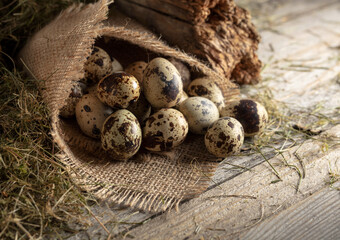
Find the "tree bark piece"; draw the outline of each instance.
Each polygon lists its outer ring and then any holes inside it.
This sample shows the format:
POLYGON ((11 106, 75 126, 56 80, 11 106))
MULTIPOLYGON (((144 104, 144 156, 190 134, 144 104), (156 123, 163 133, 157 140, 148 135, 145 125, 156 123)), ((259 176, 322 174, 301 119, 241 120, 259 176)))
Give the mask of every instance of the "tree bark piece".
POLYGON ((239 7, 231 0, 200 0, 196 1, 184 0, 175 1, 173 0, 117 0, 116 3, 119 9, 131 17, 137 20, 161 36, 172 45, 180 48, 187 52, 195 55, 207 63, 216 71, 226 78, 231 79, 240 84, 256 84, 260 79, 261 62, 256 53, 260 38, 254 26, 251 22, 250 14, 244 9, 239 7))

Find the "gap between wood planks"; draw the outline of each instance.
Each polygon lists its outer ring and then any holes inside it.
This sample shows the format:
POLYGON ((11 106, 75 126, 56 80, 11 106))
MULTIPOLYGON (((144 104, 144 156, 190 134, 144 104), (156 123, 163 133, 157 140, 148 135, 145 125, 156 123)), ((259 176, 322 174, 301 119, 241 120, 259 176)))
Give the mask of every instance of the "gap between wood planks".
MULTIPOLYGON (((301 181, 298 193, 296 191, 296 185, 299 178, 294 170, 285 166, 282 162, 281 155, 270 160, 279 173, 283 181, 270 184, 273 180, 277 179, 272 170, 267 164, 262 164, 255 167, 252 172, 246 172, 220 185, 221 188, 216 188, 204 193, 199 197, 183 204, 179 213, 172 211, 157 217, 129 232, 129 235, 144 239, 195 239, 199 237, 206 239, 213 236, 223 236, 223 239, 232 239, 251 228, 264 219, 279 211, 281 211, 293 205, 327 185, 327 181, 329 181, 329 171, 339 168, 340 147, 335 146, 326 152, 322 152, 322 143, 316 140, 307 140, 302 147, 294 147, 284 154, 290 163, 298 164, 298 159, 293 155, 296 151, 303 161, 306 174, 305 178, 301 181), (200 231, 195 230, 199 227, 200 231)), ((326 135, 340 139, 340 124, 321 135, 326 137, 326 135)))
MULTIPOLYGON (((309 155, 302 158, 306 172, 306 178, 302 180, 299 192, 296 193, 296 185, 299 180, 295 170, 281 166, 274 166, 285 181, 272 184, 268 184, 276 178, 267 164, 260 158, 256 159, 250 158, 244 161, 252 162, 253 172, 237 173, 223 173, 220 167, 215 178, 216 182, 220 187, 212 187, 198 198, 183 203, 180 208, 180 213, 173 212, 155 215, 134 210, 120 210, 111 206, 96 206, 93 212, 99 215, 102 222, 113 234, 123 233, 123 235, 117 235, 117 238, 133 236, 137 239, 179 239, 184 238, 197 239, 204 236, 207 240, 211 236, 225 236, 232 238, 247 231, 264 219, 298 202, 324 186, 328 175, 328 161, 332 161, 339 156, 339 149, 333 148, 325 153, 321 152, 322 147, 317 142, 308 142, 309 146, 299 155, 307 154, 309 150, 317 155, 311 159, 306 159, 309 155), (107 226, 111 222, 116 222, 113 229, 107 226), (313 174, 321 177, 316 179, 313 174), (258 161, 255 165, 252 161, 258 161), (108 217, 108 213, 113 214, 108 217)), ((100 236, 94 239, 103 239, 106 234, 98 224, 87 231, 90 236, 100 236)), ((296 20, 285 23, 280 23, 280 28, 284 27, 288 29, 293 26, 296 20)), ((285 42, 281 37, 281 42, 274 46, 276 55, 285 42)), ((282 164, 279 158, 268 160, 273 163, 282 164)), ((299 18, 300 25, 304 18, 312 18, 303 14, 299 18)), ((269 70, 275 75, 279 71, 269 66, 269 70)), ((262 49, 260 53, 273 54, 270 50, 262 49)), ((332 134, 339 134, 339 127, 334 129, 332 134)), ((270 39, 264 39, 263 45, 270 43, 270 39)), ((306 50, 308 46, 304 45, 299 47, 306 50)), ((329 8, 324 7, 323 10, 326 14, 329 8)), ((327 39, 328 41, 336 39, 334 36, 327 39)), ((295 49, 289 53, 294 56, 295 49)), ((321 81, 326 81, 330 77, 327 77, 321 81)), ((292 161, 298 161, 293 156, 292 161)), ((278 59, 285 57, 281 54, 278 59)), ((294 44, 294 40, 287 45, 294 44)), ((320 45, 324 39, 320 39, 320 45)), ((275 38, 280 39, 278 34, 275 38)), ((315 19, 318 23, 322 21, 315 19)))
MULTIPOLYGON (((205 227, 211 231, 214 229, 217 231, 224 230, 223 236, 225 236, 228 231, 228 224, 239 224, 240 219, 234 217, 237 212, 230 211, 228 214, 226 212, 223 216, 219 216, 223 210, 223 209, 218 208, 218 210, 205 206, 201 208, 199 202, 203 199, 194 199, 182 205, 181 209, 185 214, 179 213, 180 217, 177 215, 165 214, 162 216, 157 217, 149 222, 148 222, 147 226, 141 226, 131 231, 132 236, 135 232, 139 237, 143 236, 152 238, 152 236, 158 236, 160 238, 164 237, 170 239, 171 235, 180 238, 184 238, 190 236, 194 238, 199 236, 198 232, 197 234, 198 229, 202 232, 205 227), (210 224, 214 225, 219 224, 223 226, 223 228, 209 227, 209 221, 211 221, 210 224), (224 218, 228 218, 231 217, 234 221, 230 221, 227 223, 224 218), (146 235, 139 235, 143 232, 146 232, 146 235), (188 208, 193 209, 194 212, 188 210, 188 208), (195 216, 194 221, 190 218, 195 216), (162 224, 162 227, 158 227, 156 226, 162 224), (204 209, 204 208, 208 208, 208 212, 204 209), (156 227, 160 231, 155 230, 156 227), (210 219, 213 218, 215 222, 210 219), (205 212, 206 216, 203 216, 205 212), (214 212, 216 213, 214 216, 214 212), (189 215, 190 217, 186 217, 189 215), (156 233, 155 235, 152 233, 156 233)), ((315 179, 308 179, 314 182, 315 185, 306 186, 308 190, 308 187, 311 194, 313 190, 320 188, 324 185, 324 180, 321 178, 327 178, 328 173, 327 170, 327 162, 323 162, 324 168, 323 174, 318 174, 318 172, 314 172, 316 176, 320 176, 318 184, 316 184, 315 179)), ((307 196, 300 193, 298 193, 302 195, 295 196, 293 192, 291 196, 293 201, 289 202, 289 199, 278 205, 273 211, 274 213, 279 211, 290 205, 295 203, 307 196)), ((276 193, 280 192, 280 190, 284 193, 291 191, 298 182, 297 175, 295 181, 290 182, 281 189, 273 192, 276 193)), ((235 228, 234 231, 229 231, 230 237, 235 236, 231 234, 238 234, 244 230, 244 229, 248 229, 254 225, 253 221, 248 225, 246 224, 239 226, 240 229, 235 228)), ((235 178, 223 183, 222 186, 226 186, 234 183, 235 179, 242 178, 248 174, 248 172, 240 175, 235 178)), ((336 152, 333 152, 330 156, 323 158, 327 160, 328 157, 333 157, 332 161, 337 158, 339 154, 338 149, 332 149, 336 152)), ((255 211, 259 215, 258 210, 256 211, 256 207, 253 203, 253 212, 249 213, 248 218, 253 214, 254 219, 259 219, 254 214, 255 211)), ((293 26, 295 22, 289 22, 291 23, 283 24, 286 29, 293 26)), ((207 194, 216 191, 221 188, 215 188, 204 194, 207 194)), ((299 46, 305 49, 304 51, 308 52, 306 44, 299 46)), ((336 39, 333 35, 329 40, 335 42, 336 39)), ((253 188, 247 195, 256 192, 253 188)), ((266 164, 260 164, 259 168, 266 166, 266 164)), ((329 10, 325 6, 324 13, 325 13, 329 10)), ((232 193, 223 194, 227 196, 233 195, 232 193)), ((211 233, 205 233, 207 238, 211 233)), ((303 179, 304 184, 309 180, 303 179)), ((324 47, 323 50, 328 51, 330 50, 324 47)), ((259 204, 259 208, 266 204, 259 204)), ((309 165, 310 168, 315 170, 313 166, 309 165)), ((252 205, 248 203, 243 206, 246 206, 252 205)), ((300 24, 304 21, 300 18, 300 24)), ((294 55, 294 52, 290 52, 290 55, 294 55)), ((329 77, 322 80, 327 81, 329 77)), ((245 194, 238 194, 242 197, 245 194)), ((217 197, 219 200, 224 197, 217 197)), ((305 18, 311 18, 313 17, 307 16, 305 18)), ((313 174, 312 172, 308 172, 307 174, 313 174)), ((325 26, 325 24, 321 24, 321 26, 325 26)), ((300 31, 299 34, 303 34, 300 31)), ((258 173, 261 177, 261 173, 258 173)), ((261 184, 265 184, 263 181, 261 184)), ((281 184, 280 182, 275 184, 281 184)), ((270 207, 274 207, 271 204, 270 207)), ((269 216, 271 213, 269 210, 269 216)), ((217 204, 219 202, 216 200, 217 204)), ((322 45, 323 43, 319 43, 322 45)))

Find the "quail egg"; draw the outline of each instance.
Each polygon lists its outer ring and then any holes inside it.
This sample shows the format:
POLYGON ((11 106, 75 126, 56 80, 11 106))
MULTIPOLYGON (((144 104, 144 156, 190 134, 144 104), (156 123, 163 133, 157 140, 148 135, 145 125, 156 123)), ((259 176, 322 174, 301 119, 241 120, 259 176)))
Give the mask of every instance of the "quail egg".
POLYGON ((89 86, 94 84, 96 83, 105 76, 112 73, 112 62, 110 57, 107 52, 102 49, 98 47, 94 47, 94 48, 91 54, 84 65, 85 76, 84 79, 84 83, 89 86))
POLYGON ((183 113, 188 122, 189 126, 189 130, 193 133, 198 134, 205 134, 209 126, 219 118, 219 112, 215 104, 210 100, 203 97, 190 97, 179 105, 179 111, 183 113))
POLYGON ((66 104, 60 109, 60 115, 65 118, 69 118, 74 116, 75 115, 75 111, 76 105, 83 95, 86 85, 80 82, 74 82, 74 84, 71 90, 71 92, 69 96, 66 100, 66 104))
POLYGON ((135 116, 129 111, 125 109, 121 109, 110 115, 105 121, 103 125, 102 130, 101 138, 102 148, 106 151, 116 160, 127 160, 137 153, 141 145, 142 141, 142 133, 139 122, 135 116))
POLYGON ((244 129, 245 136, 253 136, 261 132, 265 127, 268 120, 268 114, 264 106, 257 102, 250 99, 245 99, 241 100, 237 100, 229 103, 220 111, 222 117, 226 116, 236 118, 242 125, 244 129))
POLYGON ((154 58, 147 66, 144 71, 143 78, 143 87, 144 93, 146 98, 153 107, 157 108, 172 107, 176 105, 180 99, 183 89, 183 85, 180 74, 176 68, 167 60, 163 58, 154 58))
POLYGON ((110 107, 106 106, 93 94, 84 94, 79 101, 76 106, 76 116, 77 122, 82 132, 88 136, 95 138, 100 138, 101 130, 103 124, 105 120, 113 111, 110 107))
POLYGON ((223 117, 214 122, 209 128, 206 134, 204 139, 207 150, 214 155, 218 157, 222 157, 224 158, 230 155, 235 154, 239 152, 243 144, 244 138, 244 133, 243 128, 239 121, 233 118, 227 117, 223 117))
POLYGON ((187 98, 188 100, 188 94, 187 96, 186 92, 183 91, 182 93, 179 101, 175 106, 176 109, 179 109, 180 104, 183 103, 187 98))
POLYGON ((179 145, 184 141, 186 136, 188 132, 188 124, 185 118, 182 113, 175 109, 169 108, 163 108, 149 117, 147 120, 143 129, 143 145, 147 150, 154 151, 168 151, 175 147, 179 145))
POLYGON ((145 98, 143 93, 141 93, 139 99, 135 102, 129 105, 127 109, 128 110, 134 114, 136 116, 140 123, 141 124, 150 116, 151 112, 151 106, 147 101, 145 98))
POLYGON ((147 63, 143 61, 138 61, 136 62, 135 62, 126 67, 125 72, 134 76, 138 80, 140 84, 142 84, 143 74, 143 72, 147 65, 147 63))
POLYGON ((92 94, 96 95, 97 93, 97 85, 92 85, 94 86, 87 87, 84 92, 86 94, 92 94))
POLYGON ((112 73, 116 72, 123 71, 123 68, 119 61, 115 58, 111 56, 110 57, 111 61, 112 65, 111 63, 112 69, 112 73))
POLYGON ((170 58, 169 60, 176 68, 179 72, 183 83, 183 89, 186 90, 189 85, 191 81, 191 75, 189 70, 187 66, 180 61, 174 58, 170 58))
POLYGON ((116 108, 127 108, 131 104, 137 101, 140 95, 140 87, 137 79, 133 76, 124 72, 118 72, 110 75, 100 80, 97 86, 97 95, 100 100, 104 103, 111 107, 116 108))
POLYGON ((201 77, 203 78, 198 78, 192 81, 188 87, 187 92, 190 96, 201 96, 207 98, 216 104, 216 105, 219 110, 223 108, 224 106, 224 98, 222 92, 218 86, 211 78, 207 77, 201 77))

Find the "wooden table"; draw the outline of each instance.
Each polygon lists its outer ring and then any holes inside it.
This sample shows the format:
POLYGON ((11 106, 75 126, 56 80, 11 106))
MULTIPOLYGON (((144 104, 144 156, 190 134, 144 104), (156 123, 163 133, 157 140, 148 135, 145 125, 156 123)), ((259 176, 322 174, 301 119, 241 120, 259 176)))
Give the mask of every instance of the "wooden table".
MULTIPOLYGON (((273 94, 273 99, 284 103, 298 116, 308 113, 321 115, 331 120, 320 123, 321 127, 310 139, 300 138, 295 146, 287 148, 287 142, 283 141, 278 146, 282 151, 269 148, 263 148, 263 156, 259 154, 232 157, 221 162, 208 190, 197 198, 181 203, 178 213, 174 210, 159 214, 152 214, 103 203, 91 207, 91 228, 74 235, 69 239, 118 239, 124 238, 145 239, 316 239, 340 239, 340 194, 339 190, 340 158, 340 7, 340 1, 329 0, 323 1, 261 1, 257 3, 241 0, 236 2, 250 10, 262 37, 258 55, 265 65, 262 73, 263 83, 256 87, 243 87, 241 91, 244 96, 258 95, 269 89, 273 94), (331 143, 327 144, 324 139, 331 139, 331 143)), ((292 119, 297 124, 300 119, 292 119)))

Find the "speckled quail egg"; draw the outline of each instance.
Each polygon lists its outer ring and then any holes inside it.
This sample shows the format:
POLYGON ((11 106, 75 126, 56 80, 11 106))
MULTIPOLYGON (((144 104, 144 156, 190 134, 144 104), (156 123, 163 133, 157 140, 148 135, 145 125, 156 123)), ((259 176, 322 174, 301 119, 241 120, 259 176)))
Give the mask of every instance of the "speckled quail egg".
POLYGON ((140 123, 142 125, 145 120, 150 116, 151 112, 151 106, 145 98, 143 93, 141 93, 139 99, 135 102, 129 105, 127 109, 128 110, 134 114, 136 116, 140 123))
POLYGON ((96 95, 97 93, 97 85, 93 85, 93 86, 88 87, 84 90, 84 94, 92 94, 96 95))
POLYGON ((183 85, 180 74, 173 64, 172 64, 167 60, 163 58, 155 58, 150 61, 144 71, 143 78, 143 87, 144 93, 146 98, 153 107, 157 108, 172 107, 176 105, 180 99, 183 89, 183 85))
POLYGON ((170 58, 169 60, 176 68, 179 72, 183 83, 183 89, 186 90, 189 85, 191 81, 191 76, 190 72, 188 68, 185 64, 178 60, 174 58, 170 58))
POLYGON ((227 116, 235 118, 241 123, 244 129, 245 136, 253 136, 261 132, 265 127, 268 120, 268 114, 264 106, 257 102, 250 99, 243 99, 228 103, 220 112, 222 116, 227 116))
POLYGON ((224 106, 224 98, 222 92, 216 83, 211 78, 207 77, 201 77, 203 78, 198 78, 192 81, 188 87, 187 92, 189 96, 201 96, 207 98, 216 104, 216 105, 219 110, 223 108, 224 106))
POLYGON ((169 108, 163 108, 149 117, 144 126, 143 131, 143 145, 147 150, 154 151, 168 151, 175 147, 179 145, 184 141, 186 136, 188 132, 188 124, 185 118, 182 113, 175 109, 169 108))
POLYGON ((129 74, 133 75, 139 82, 142 86, 143 72, 147 65, 147 63, 143 61, 137 61, 127 66, 124 71, 129 74))
POLYGON ((104 103, 111 107, 116 108, 127 108, 131 104, 137 101, 140 95, 140 86, 136 78, 133 76, 124 72, 116 72, 100 80, 97 86, 97 97, 104 103))
POLYGON ((86 87, 86 85, 80 82, 74 82, 71 92, 67 99, 65 104, 60 110, 60 115, 65 118, 69 118, 74 116, 75 115, 75 111, 76 105, 83 95, 86 87))
POLYGON ((115 58, 111 56, 110 57, 112 64, 112 73, 116 72, 123 71, 123 68, 119 61, 115 58))
POLYGON ((105 121, 103 125, 102 130, 101 138, 102 148, 110 154, 114 159, 119 160, 127 160, 137 153, 141 145, 142 141, 142 133, 139 122, 135 116, 129 111, 125 109, 121 109, 110 115, 105 121))
POLYGON ((90 86, 96 83, 105 76, 112 73, 112 62, 110 57, 108 53, 102 49, 98 47, 94 47, 94 48, 91 54, 84 65, 85 76, 84 77, 84 83, 89 86, 90 86))
POLYGON ((223 117, 214 122, 209 128, 205 136, 205 145, 208 151, 214 155, 218 157, 222 157, 224 158, 230 155, 235 154, 239 152, 243 144, 244 138, 244 133, 243 128, 239 121, 233 118, 227 117, 223 117))
POLYGON ((180 104, 183 103, 187 98, 188 100, 188 96, 187 93, 183 91, 182 93, 179 101, 175 106, 176 109, 179 109, 180 104))
POLYGON ((210 100, 203 97, 190 97, 179 105, 179 111, 183 113, 188 122, 189 126, 189 130, 193 133, 198 134, 205 134, 209 126, 219 118, 219 112, 215 104, 210 100))
POLYGON ((105 105, 93 94, 84 94, 79 101, 76 106, 76 116, 77 122, 82 132, 88 136, 95 138, 100 138, 101 128, 105 120, 113 111, 111 108, 105 105))

